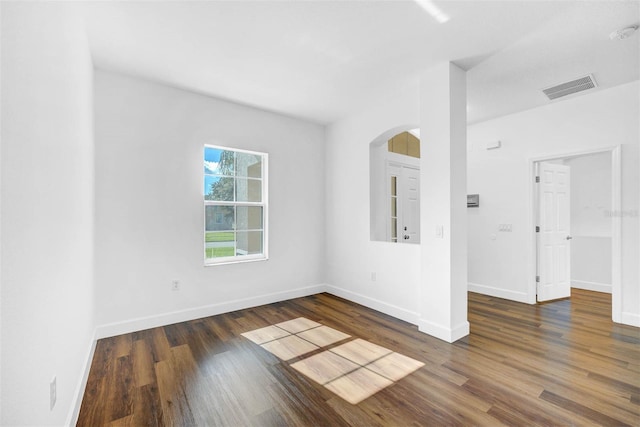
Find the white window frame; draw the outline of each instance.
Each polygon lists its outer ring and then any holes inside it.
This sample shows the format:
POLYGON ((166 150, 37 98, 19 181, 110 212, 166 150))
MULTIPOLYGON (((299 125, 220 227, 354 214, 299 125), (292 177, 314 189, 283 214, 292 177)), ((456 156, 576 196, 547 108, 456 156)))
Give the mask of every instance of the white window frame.
MULTIPOLYGON (((261 171, 262 171, 261 182, 261 187, 262 201, 258 202, 220 201, 206 200, 203 193, 203 223, 204 257, 204 265, 208 266, 268 260, 268 154, 263 152, 252 151, 217 145, 205 144, 202 151, 204 160, 205 149, 209 148, 261 156, 262 160, 261 171), (206 236, 207 231, 206 216, 206 212, 207 206, 233 206, 237 207, 250 206, 257 206, 262 207, 263 216, 262 219, 262 253, 258 254, 236 255, 224 257, 208 258, 206 252, 207 245, 206 236)), ((211 175, 203 172, 203 182, 207 175, 211 175)), ((234 169, 234 179, 237 177, 235 167, 234 169)))

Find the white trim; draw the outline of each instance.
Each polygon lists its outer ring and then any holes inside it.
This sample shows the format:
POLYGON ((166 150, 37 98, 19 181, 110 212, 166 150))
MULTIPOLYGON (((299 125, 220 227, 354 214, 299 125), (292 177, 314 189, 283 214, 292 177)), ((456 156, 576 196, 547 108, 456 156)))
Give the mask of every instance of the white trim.
POLYGON ((529 174, 527 178, 528 181, 526 187, 529 191, 529 196, 527 200, 528 206, 528 235, 530 240, 529 251, 529 261, 525 269, 527 288, 527 296, 526 301, 530 304, 537 304, 537 284, 536 280, 537 270, 537 235, 535 228, 538 224, 538 214, 537 210, 538 200, 538 190, 536 181, 536 177, 538 172, 537 167, 537 162, 533 160, 529 160, 529 174))
POLYGON ((601 283, 585 281, 577 280, 571 280, 571 287, 574 288, 586 290, 611 294, 612 292, 612 285, 610 284, 601 283))
POLYGON ((308 296, 326 291, 324 284, 317 285, 279 292, 248 298, 235 300, 222 303, 208 305, 139 318, 98 326, 96 332, 96 338, 99 339, 167 325, 216 315, 263 305, 284 301, 290 299, 308 296))
POLYGON ((69 411, 65 425, 71 427, 77 424, 82 402, 84 396, 93 359, 96 348, 97 340, 97 329, 94 331, 84 363, 82 374, 79 380, 72 398, 72 405, 69 411))
POLYGON ((327 284, 325 291, 331 294, 365 306, 396 318, 410 323, 416 325, 420 314, 376 299, 335 286, 327 284))
MULTIPOLYGON (((214 266, 244 263, 260 261, 268 261, 268 257, 263 254, 255 254, 253 255, 246 255, 238 256, 238 255, 230 257, 211 258, 205 259, 204 267, 210 267, 214 266)), ((236 253, 240 250, 236 249, 236 253)))
MULTIPOLYGON (((262 198, 262 202, 240 201, 235 200, 235 192, 233 201, 221 201, 204 199, 203 212, 203 237, 205 237, 204 246, 204 266, 209 267, 219 265, 269 260, 268 249, 268 208, 269 204, 268 183, 268 169, 269 157, 268 153, 239 149, 235 148, 209 144, 204 144, 203 155, 203 159, 208 148, 244 153, 261 157, 261 178, 245 177, 236 175, 235 164, 232 178, 234 181, 239 178, 256 181, 260 180, 261 184, 262 198), (206 252, 207 246, 206 238, 207 228, 207 221, 206 214, 207 206, 219 206, 248 207, 253 206, 258 207, 262 207, 262 229, 252 230, 251 229, 245 230, 226 230, 235 234, 239 231, 243 232, 248 231, 260 231, 263 233, 262 238, 262 252, 258 254, 237 256, 237 240, 234 240, 234 256, 214 258, 207 258, 206 252)), ((202 177, 206 180, 206 176, 216 176, 212 174, 203 173, 202 177)))
POLYGON ((452 329, 433 323, 424 319, 418 319, 418 329, 422 332, 449 343, 452 343, 468 335, 470 330, 469 322, 465 321, 463 324, 459 325, 452 329))
POLYGON ((640 327, 640 314, 628 312, 622 312, 621 315, 621 322, 618 322, 628 325, 638 327, 640 327))
POLYGON ((420 166, 420 158, 413 157, 411 156, 387 151, 386 154, 387 154, 385 159, 387 164, 390 164, 405 167, 410 167, 419 170, 420 166))
MULTIPOLYGON (((623 321, 622 302, 623 295, 622 286, 622 217, 614 215, 612 218, 612 236, 611 240, 612 268, 611 286, 612 302, 612 321, 620 323, 627 323, 623 321)), ((622 188, 621 145, 613 148, 611 152, 612 180, 612 211, 622 212, 622 188)))
POLYGON ((468 282, 468 291, 500 298, 523 303, 531 304, 535 304, 535 301, 531 301, 527 292, 519 292, 491 286, 468 282))
MULTIPOLYGON (((529 260, 527 269, 528 298, 536 302, 536 285, 535 281, 536 269, 536 235, 535 231, 536 221, 536 211, 537 205, 535 201, 536 190, 535 175, 535 164, 544 161, 571 158, 592 154, 611 153, 612 179, 612 211, 622 211, 621 200, 622 189, 621 182, 621 145, 566 153, 552 154, 529 158, 529 189, 528 208, 530 237, 529 248, 529 260)), ((622 284, 621 280, 622 262, 622 250, 621 217, 612 216, 612 283, 611 287, 612 299, 612 320, 618 323, 633 324, 623 321, 622 304, 622 284)))
POLYGON ((561 153, 551 154, 530 158, 530 162, 536 163, 546 161, 557 160, 583 156, 587 155, 604 153, 607 152, 613 152, 621 147, 618 145, 616 146, 610 146, 594 149, 585 150, 579 151, 574 151, 566 153, 561 153))

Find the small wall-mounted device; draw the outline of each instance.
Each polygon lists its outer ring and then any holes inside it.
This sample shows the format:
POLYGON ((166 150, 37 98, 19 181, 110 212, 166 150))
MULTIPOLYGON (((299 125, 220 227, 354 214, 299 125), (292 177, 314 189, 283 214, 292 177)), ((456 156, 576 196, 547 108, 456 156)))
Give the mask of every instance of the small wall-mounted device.
POLYGON ((468 195, 467 196, 467 207, 479 207, 479 194, 470 194, 468 195))
POLYGON ((501 146, 501 141, 497 140, 498 141, 491 141, 486 143, 486 149, 488 150, 499 149, 501 146))

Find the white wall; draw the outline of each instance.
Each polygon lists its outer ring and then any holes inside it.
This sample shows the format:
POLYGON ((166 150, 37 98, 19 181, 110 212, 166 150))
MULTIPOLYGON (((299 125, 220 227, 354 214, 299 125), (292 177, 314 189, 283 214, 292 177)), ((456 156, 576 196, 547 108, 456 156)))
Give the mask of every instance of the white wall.
MULTIPOLYGON (((3 317, 2 314, 2 236, 2 138, 1 132, 0 134, 0 425, 2 422, 2 386, 1 388, 2 380, 2 322, 3 317)), ((2 13, 3 9, 0 3, 0 65, 2 60, 1 26, 2 20, 2 13)), ((0 133, 3 128, 2 113, 2 103, 0 102, 0 133)), ((2 86, 0 83, 0 100, 2 99, 2 86)), ((2 78, 2 69, 0 66, 0 82, 2 78)))
POLYGON ((610 237, 612 233, 610 212, 612 208, 611 203, 611 153, 604 152, 565 159, 564 164, 571 168, 571 231, 574 236, 595 236, 610 237))
MULTIPOLYGON (((324 130, 321 126, 121 75, 97 70, 95 78, 96 179, 96 306, 99 335, 107 335, 214 314, 318 292, 324 282, 324 130), (202 157, 204 144, 214 144, 269 153, 269 261, 203 267, 203 174, 202 157), (170 291, 172 279, 181 280, 181 291, 170 291)), ((334 241, 327 240, 329 247, 335 247, 334 241)))
POLYGON ((72 419, 74 406, 90 351, 94 331, 92 270, 93 256, 93 189, 92 78, 92 68, 88 46, 81 23, 68 3, 2 2, 2 140, 1 169, 2 239, 1 243, 2 321, 2 381, 1 385, 2 425, 62 425, 72 419), (49 406, 49 382, 57 375, 57 404, 51 412, 49 406))
POLYGON ((637 265, 640 256, 638 246, 638 218, 639 122, 639 82, 631 83, 553 103, 546 106, 469 126, 468 141, 468 193, 480 193, 480 208, 468 210, 469 238, 469 278, 471 290, 531 303, 529 296, 531 278, 536 274, 529 262, 531 233, 529 229, 531 216, 529 167, 531 158, 569 153, 618 145, 622 145, 622 231, 622 318, 625 323, 640 325, 640 290, 637 265), (484 147, 487 141, 502 140, 502 149, 487 151, 484 147), (502 223, 514 224, 512 233, 498 232, 497 226, 502 223), (496 240, 491 240, 491 234, 496 234, 496 240))
POLYGON ((419 81, 405 87, 392 96, 381 96, 364 110, 329 126, 327 131, 326 176, 327 284, 330 292, 418 325, 422 331, 450 342, 469 333, 466 318, 466 267, 456 268, 458 261, 465 262, 466 242, 464 227, 453 228, 463 217, 457 216, 464 206, 464 172, 450 175, 448 166, 444 171, 433 166, 435 161, 464 168, 465 114, 465 73, 448 63, 444 63, 426 72, 419 81), (420 122, 421 146, 420 168, 421 172, 421 245, 401 244, 371 240, 370 208, 371 204, 370 179, 370 143, 384 141, 401 131, 417 128, 420 122), (426 199, 438 202, 445 198, 452 204, 425 211, 426 199), (437 239, 422 227, 426 224, 428 230, 435 230, 434 224, 444 224, 444 235, 437 239), (433 177, 426 172, 425 166, 436 171, 438 183, 424 179, 433 177), (432 257, 425 262, 425 254, 433 254, 439 251, 446 251, 443 257, 432 257), (446 114, 440 112, 440 104, 447 108, 446 114), (449 197, 451 189, 460 196, 449 197))
POLYGON ((421 148, 420 186, 421 256, 420 263, 422 267, 420 295, 421 305, 420 319, 418 325, 420 330, 449 342, 457 340, 469 334, 469 324, 467 320, 467 286, 466 161, 466 72, 452 63, 440 63, 422 74, 420 91, 421 103, 421 139, 424 144, 421 148))
POLYGON ((327 130, 325 162, 326 188, 326 257, 328 290, 333 293, 411 322, 416 323, 419 315, 420 245, 390 243, 370 240, 370 197, 369 144, 378 138, 387 139, 402 131, 419 127, 419 91, 417 83, 398 91, 395 96, 383 97, 358 114, 346 118, 329 126, 327 130), (372 280, 371 273, 375 273, 376 281, 372 280))

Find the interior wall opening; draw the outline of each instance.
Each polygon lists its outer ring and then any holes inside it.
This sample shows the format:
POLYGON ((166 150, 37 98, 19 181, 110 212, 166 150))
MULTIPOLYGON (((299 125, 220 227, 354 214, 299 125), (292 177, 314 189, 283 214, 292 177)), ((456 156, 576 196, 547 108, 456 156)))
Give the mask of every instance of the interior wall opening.
POLYGON ((370 171, 370 240, 379 241, 394 243, 420 243, 420 133, 417 127, 406 126, 392 129, 384 133, 370 143, 369 149, 370 171))

